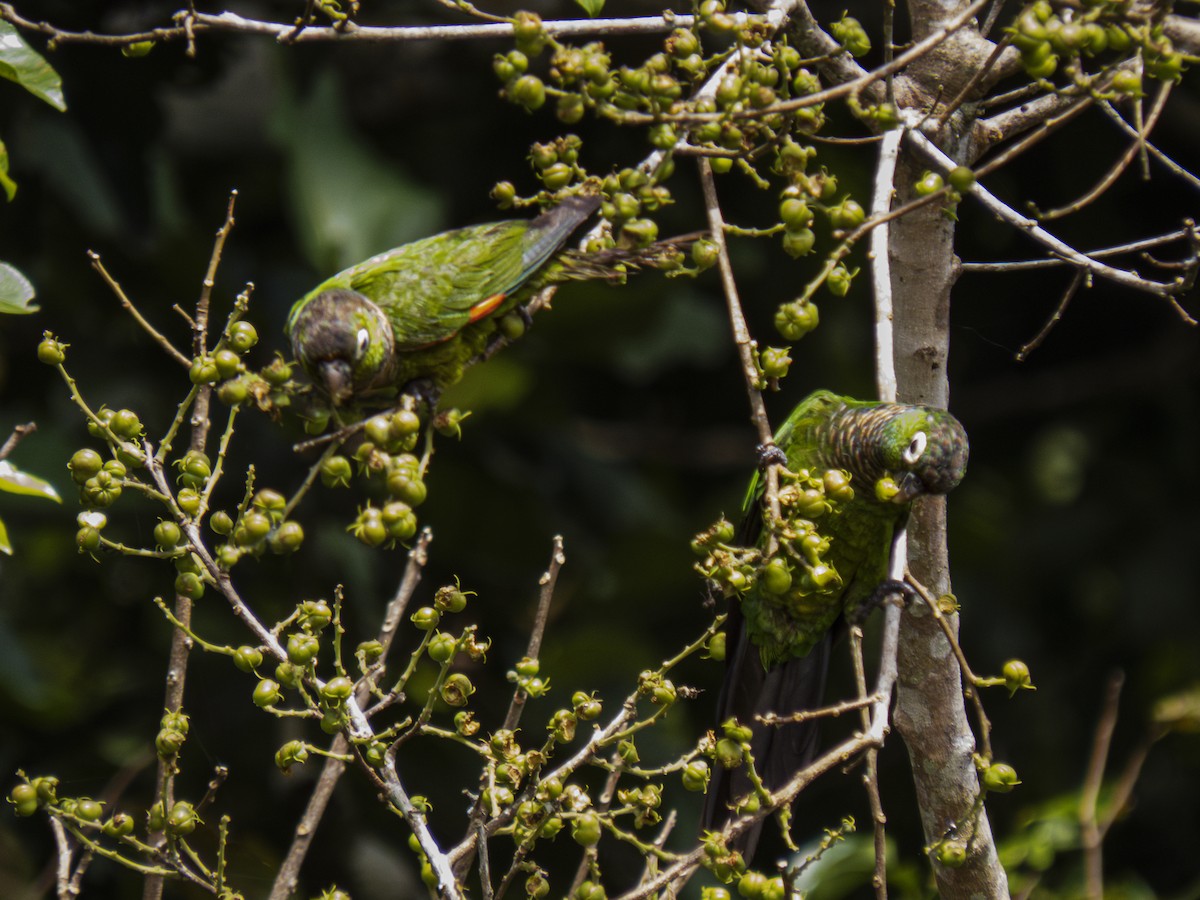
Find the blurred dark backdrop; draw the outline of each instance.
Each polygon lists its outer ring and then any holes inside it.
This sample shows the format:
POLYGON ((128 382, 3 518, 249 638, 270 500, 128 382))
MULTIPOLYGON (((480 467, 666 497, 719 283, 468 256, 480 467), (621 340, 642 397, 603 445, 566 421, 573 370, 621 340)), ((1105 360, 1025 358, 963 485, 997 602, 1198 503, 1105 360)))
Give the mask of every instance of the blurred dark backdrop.
MULTIPOLYGON (((12 461, 58 486, 63 506, 0 496, 17 554, 0 562, 0 772, 58 773, 64 794, 101 794, 114 778, 148 761, 160 711, 168 625, 149 601, 170 591, 170 574, 142 561, 82 557, 74 546, 76 503, 64 461, 89 440, 58 376, 33 356, 43 328, 71 343, 68 365, 93 405, 132 406, 159 433, 184 392, 183 373, 148 341, 87 264, 93 249, 149 319, 183 345, 187 329, 170 306, 193 304, 231 188, 240 196, 215 295, 220 312, 252 280, 259 364, 283 347, 282 324, 292 300, 339 267, 440 228, 498 217, 487 191, 503 178, 532 193, 528 144, 571 130, 584 137, 584 161, 599 171, 636 162, 648 149, 641 134, 587 123, 565 130, 547 109, 531 116, 499 100, 489 61, 504 42, 279 47, 267 38, 203 37, 193 61, 175 44, 131 60, 110 49, 66 45, 47 57, 62 75, 70 111, 60 115, 8 82, 0 83, 0 130, 20 193, 0 210, 0 257, 24 271, 39 289, 40 314, 0 321, 0 432, 36 420, 12 461)), ((994 672, 1013 655, 1027 660, 1039 690, 1011 700, 989 693, 997 757, 1016 765, 1024 785, 988 807, 1000 836, 1016 832, 1028 810, 1079 789, 1105 680, 1117 668, 1128 676, 1114 752, 1120 762, 1141 736, 1154 700, 1200 681, 1198 334, 1160 302, 1100 284, 1079 295, 1041 348, 1020 364, 1013 357, 1056 306, 1067 274, 965 275, 954 293, 951 406, 972 435, 971 473, 950 502, 951 550, 966 652, 978 671, 994 672)), ((692 281, 637 276, 624 288, 568 286, 520 343, 469 375, 450 400, 474 411, 461 442, 440 441, 421 518, 436 534, 421 596, 455 577, 479 594, 469 611, 495 643, 479 696, 501 697, 503 671, 521 655, 552 534, 564 534, 567 554, 542 662, 555 690, 526 713, 530 734, 580 687, 617 701, 641 669, 667 657, 704 626, 700 582, 691 569, 689 536, 739 506, 755 444, 715 274, 692 281)), ((263 729, 246 679, 221 660, 195 655, 189 710, 194 728, 183 782, 198 794, 216 762, 233 771, 220 799, 234 816, 235 876, 249 893, 266 890, 313 771, 261 778, 287 728, 263 729)), ((1200 884, 1200 744, 1174 736, 1153 751, 1134 806, 1105 848, 1110 873, 1163 896, 1195 896, 1200 884)), ((305 554, 238 567, 242 592, 266 615, 344 583, 352 638, 368 637, 405 561, 402 552, 366 552, 343 532, 355 498, 323 491, 301 518, 309 538, 305 554)), ((334 879, 361 898, 404 895, 405 835, 356 777, 344 783, 305 871, 305 897, 334 879)), ((793 373, 770 405, 776 420, 815 386, 868 397, 874 387, 866 278, 844 299, 821 299, 822 327, 795 348, 793 373)), ((1094 113, 988 180, 998 195, 1047 207, 1072 200, 1099 178, 1126 140, 1094 113)), ((1084 249, 1171 230, 1196 209, 1196 192, 1152 165, 1154 181, 1140 182, 1135 165, 1097 206, 1052 228, 1084 249)), ((811 260, 791 261, 772 241, 736 242, 739 286, 756 334, 771 343, 770 316, 812 273, 811 260)), ((44 823, 0 816, 0 895, 18 897, 49 870, 52 850, 44 823)), ((243 415, 232 464, 255 460, 267 484, 292 489, 306 465, 291 452, 299 429, 243 415)), ((163 3, 46 1, 18 7, 68 29, 125 30, 165 20, 163 3)), ((720 666, 694 664, 679 675, 709 693, 673 712, 642 756, 668 759, 707 727, 720 666)), ((1034 251, 1023 239, 964 202, 958 251, 964 260, 1023 258, 1034 251)), ((892 834, 910 862, 922 848, 899 741, 883 756, 892 834)), ((427 759, 436 830, 461 821, 461 775, 473 762, 435 746, 427 759)), ((1195 75, 1187 75, 1155 136, 1182 163, 1197 161, 1195 75)), ((799 813, 812 834, 850 810, 867 822, 865 803, 855 779, 828 779, 799 813)), ((777 197, 731 175, 719 183, 730 221, 769 223, 777 197)), ((691 168, 681 161, 662 233, 703 227, 691 168)), ((865 203, 871 153, 821 146, 821 160, 865 203)), ((146 504, 123 500, 110 527, 145 545, 157 517, 146 504)), ((96 862, 89 896, 139 896, 136 881, 96 862)), ((199 602, 197 626, 215 639, 241 641, 215 599, 199 602)), ((410 16, 407 4, 364 4, 379 22, 410 16)), ((290 17, 296 4, 245 4, 247 14, 290 17)), ((612 41, 615 56, 644 54, 654 39, 612 41)), ((127 796, 144 803, 152 767, 137 774, 127 796)), ((545 16, 576 14, 565 4, 541 9, 545 16)))

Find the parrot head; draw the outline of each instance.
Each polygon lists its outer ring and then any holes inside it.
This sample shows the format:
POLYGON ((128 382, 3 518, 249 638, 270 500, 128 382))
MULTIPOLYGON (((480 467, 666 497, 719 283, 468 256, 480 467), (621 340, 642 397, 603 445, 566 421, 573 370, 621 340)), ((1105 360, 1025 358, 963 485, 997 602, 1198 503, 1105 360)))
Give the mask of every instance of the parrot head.
POLYGON ((317 384, 327 393, 334 405, 342 405, 357 392, 371 386, 393 360, 394 342, 391 326, 384 312, 374 303, 358 292, 343 287, 323 291, 310 299, 296 313, 289 328, 294 355, 317 384))
POLYGON ((962 425, 949 413, 941 409, 914 406, 905 408, 887 421, 882 434, 883 465, 892 475, 900 491, 893 502, 908 502, 922 494, 946 494, 959 484, 966 472, 968 456, 968 440, 962 425))

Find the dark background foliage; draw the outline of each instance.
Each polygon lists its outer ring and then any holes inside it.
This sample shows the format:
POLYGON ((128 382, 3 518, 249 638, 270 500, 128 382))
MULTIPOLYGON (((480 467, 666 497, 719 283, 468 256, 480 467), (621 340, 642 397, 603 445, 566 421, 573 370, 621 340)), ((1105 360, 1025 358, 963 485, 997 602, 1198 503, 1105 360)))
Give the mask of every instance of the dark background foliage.
MULTIPOLYGON (((222 313, 247 280, 256 284, 251 315, 263 336, 256 362, 283 348, 282 322, 293 299, 340 266, 420 235, 497 216, 487 192, 501 178, 532 192, 527 145, 563 132, 549 111, 529 116, 499 100, 489 61, 502 42, 280 48, 266 39, 202 38, 195 61, 171 45, 134 60, 107 49, 68 46, 48 56, 63 78, 70 109, 65 115, 0 82, 0 127, 21 192, 0 211, 0 253, 38 286, 41 314, 0 322, 0 432, 32 419, 39 427, 12 459, 54 482, 66 500, 61 508, 6 496, 0 501, 18 553, 0 561, 0 772, 58 773, 66 793, 95 794, 130 776, 127 798, 148 797, 169 627, 149 600, 171 590, 170 573, 143 561, 79 556, 74 545, 74 494, 64 461, 89 439, 56 374, 34 360, 43 328, 70 342, 69 366, 93 403, 136 408, 153 433, 165 425, 186 388, 186 375, 148 341, 89 267, 85 251, 94 249, 146 315, 182 346, 187 330, 170 306, 193 303, 230 188, 238 189, 237 220, 215 291, 222 313)), ((1078 791, 1107 674, 1118 668, 1128 676, 1114 755, 1121 761, 1140 737, 1155 699, 1200 681, 1197 446, 1200 442, 1199 337, 1163 304, 1102 285, 1080 294, 1042 347, 1021 364, 1013 356, 1055 307, 1067 274, 964 275, 953 299, 952 407, 972 435, 971 473, 950 502, 951 552, 967 657, 984 673, 1016 655, 1030 663, 1038 690, 1009 701, 989 693, 997 756, 1018 767, 1023 787, 989 804, 999 834, 1017 833, 1030 809, 1078 791)), ((531 732, 578 688, 620 698, 641 669, 674 652, 707 618, 687 541, 721 512, 736 513, 755 448, 716 277, 693 281, 640 276, 623 288, 567 286, 522 342, 468 376, 450 401, 473 410, 461 442, 440 441, 421 518, 435 533, 423 594, 455 577, 480 595, 469 609, 496 644, 478 696, 496 698, 480 714, 492 726, 504 715, 503 670, 521 656, 552 534, 564 534, 567 557, 542 658, 555 690, 526 714, 531 732)), ((189 693, 194 730, 184 780, 199 794, 213 764, 231 766, 221 799, 234 816, 235 875, 250 893, 268 885, 312 773, 262 776, 288 728, 268 724, 249 702, 250 683, 222 660, 196 655, 189 693)), ((305 510, 306 552, 238 568, 244 594, 267 616, 344 584, 352 636, 368 637, 405 561, 402 552, 367 552, 344 532, 355 498, 324 491, 305 510)), ((1193 895, 1200 881, 1200 745, 1175 736, 1154 750, 1130 814, 1107 844, 1108 871, 1164 895, 1193 895)), ((406 834, 349 778, 305 868, 309 893, 335 879, 360 897, 397 896, 406 834)), ((815 386, 867 397, 873 386, 868 289, 860 282, 847 298, 821 300, 822 326, 793 351, 797 364, 770 406, 776 419, 815 386)), ((1125 144, 1112 126, 1095 113, 988 180, 1010 202, 1063 203, 1088 188, 1125 144)), ((1084 249, 1169 230, 1195 209, 1195 195, 1162 174, 1143 184, 1134 167, 1097 208, 1054 227, 1084 249)), ((771 314, 812 272, 768 242, 737 241, 735 263, 754 333, 769 343, 771 314)), ((243 416, 232 464, 255 460, 262 484, 294 488, 305 465, 291 450, 298 428, 243 416)), ((0 818, 0 895, 16 896, 44 875, 52 850, 42 823, 0 818)), ((61 2, 38 3, 36 13, 66 28, 126 29, 163 18, 155 3, 61 2)), ((708 723, 720 668, 710 663, 685 669, 704 697, 672 713, 642 757, 675 755, 708 723)), ((436 747, 424 752, 436 831, 459 821, 470 758, 436 747)), ((899 740, 885 752, 883 777, 893 833, 908 861, 918 859, 921 837, 899 740)), ((958 251, 964 260, 1022 258, 1031 247, 964 202, 958 251)), ((855 780, 832 778, 806 795, 797 818, 809 835, 867 807, 855 780)), ((642 134, 583 124, 584 160, 598 171, 635 162, 646 150, 642 134)), ((1156 134, 1161 147, 1184 163, 1196 160, 1196 95, 1181 92, 1156 134)), ((719 183, 730 221, 767 222, 777 198, 731 175, 719 183)), ((696 230, 704 221, 689 166, 681 162, 663 232, 696 230)), ((870 154, 822 148, 822 157, 864 202, 870 154)), ((145 544, 156 519, 145 504, 121 503, 116 527, 145 544)), ((137 896, 136 884, 105 864, 93 866, 95 896, 137 896)), ((241 640, 216 602, 198 604, 197 627, 219 640, 241 640)), ((382 21, 406 12, 399 4, 366 5, 382 21)), ((647 41, 612 41, 615 53, 642 53, 647 41)), ((292 15, 290 4, 264 4, 259 14, 292 15)))

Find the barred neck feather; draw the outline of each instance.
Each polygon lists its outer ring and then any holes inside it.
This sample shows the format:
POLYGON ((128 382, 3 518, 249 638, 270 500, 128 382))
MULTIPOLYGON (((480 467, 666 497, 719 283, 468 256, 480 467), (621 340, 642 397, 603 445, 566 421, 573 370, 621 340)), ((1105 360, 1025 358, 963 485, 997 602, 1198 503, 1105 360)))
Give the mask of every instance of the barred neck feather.
POLYGON ((888 473, 884 457, 886 425, 897 415, 914 408, 889 404, 884 404, 861 407, 853 407, 843 404, 839 410, 815 423, 814 446, 821 448, 822 464, 830 467, 848 470, 859 484, 872 484, 888 473))

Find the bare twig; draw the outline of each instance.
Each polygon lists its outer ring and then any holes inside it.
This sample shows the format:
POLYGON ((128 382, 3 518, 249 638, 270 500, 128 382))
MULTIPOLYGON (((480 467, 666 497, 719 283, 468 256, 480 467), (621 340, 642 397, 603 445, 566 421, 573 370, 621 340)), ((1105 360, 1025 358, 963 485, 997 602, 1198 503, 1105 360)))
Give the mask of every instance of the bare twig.
POLYGON ((15 426, 9 436, 0 447, 0 460, 6 459, 23 439, 37 430, 36 422, 29 422, 25 424, 15 426))
POLYGON ((1078 290, 1089 278, 1083 270, 1076 270, 1071 281, 1061 298, 1053 313, 1034 337, 1023 345, 1015 355, 1015 359, 1020 362, 1025 360, 1032 351, 1041 345, 1050 332, 1061 319, 1067 306, 1078 290))
MULTIPOLYGON (((1170 83, 1164 83, 1157 94, 1154 104, 1141 131, 1133 130, 1107 101, 1100 103, 1101 109, 1127 131, 1135 140, 1111 166, 1108 171, 1091 190, 1071 203, 1059 208, 1038 212, 1039 218, 1043 221, 1053 220, 1076 212, 1102 196, 1116 181, 1138 154, 1145 151, 1149 145, 1145 138, 1153 128, 1165 107, 1166 100, 1170 93, 1170 83)), ((1172 162, 1168 161, 1170 165, 1175 166, 1186 177, 1196 178, 1172 162)))
MULTIPOLYGON (((1023 231, 1057 255, 1092 274, 1132 289, 1161 297, 1167 301, 1186 324, 1197 325, 1197 321, 1180 306, 1174 295, 1185 284, 1182 278, 1163 283, 1143 278, 1133 272, 1111 267, 1083 254, 1048 232, 1035 221, 1020 214, 989 192, 977 181, 971 188, 972 195, 1002 220, 1023 231)), ((947 171, 956 163, 920 132, 910 131, 907 136, 925 156, 947 171)))
POLYGON ((903 133, 903 129, 894 129, 884 134, 874 175, 871 204, 871 219, 880 219, 880 224, 872 230, 870 237, 870 272, 875 301, 876 382, 879 399, 886 402, 895 402, 897 394, 893 333, 893 306, 889 251, 890 234, 886 218, 892 202, 897 161, 903 133))
MULTIPOLYGON (((1189 240, 1193 232, 1193 226, 1189 224, 1182 228, 1159 235, 1108 247, 1084 251, 1087 256, 1097 259, 1154 248, 1179 240, 1189 240)), ((1009 272, 1056 268, 1072 264, 1063 258, 1050 258, 1033 260, 992 262, 965 262, 961 264, 963 271, 978 272, 1009 272)))
POLYGON ((1100 900, 1103 896, 1103 881, 1102 836, 1097 819, 1097 805, 1118 716, 1120 694, 1124 681, 1124 674, 1118 671, 1111 676, 1106 686, 1101 715, 1096 726, 1092 750, 1086 772, 1080 799, 1079 817, 1084 864, 1085 892, 1089 900, 1100 900))
MULTIPOLYGON (((718 265, 734 340, 738 352, 751 410, 751 420, 756 430, 760 446, 765 448, 773 445, 773 433, 767 416, 765 404, 760 390, 756 386, 759 376, 759 367, 755 355, 756 345, 751 337, 741 305, 725 238, 725 225, 717 194, 711 166, 706 158, 699 158, 698 165, 711 238, 718 247, 718 265)), ((768 465, 765 472, 765 495, 768 509, 773 521, 780 516, 777 465, 768 465)), ((774 552, 768 547, 767 554, 774 552)))
MULTIPOLYGON (((1144 147, 1146 151, 1160 161, 1169 170, 1189 184, 1192 188, 1200 190, 1200 177, 1190 171, 1169 157, 1156 146, 1142 137, 1138 146, 1144 147)), ((1124 131, 1135 139, 1139 139, 1139 132, 1131 126, 1110 103, 1105 102, 1100 105, 1105 114, 1124 131)), ((1153 120, 1161 110, 1160 100, 1166 98, 1170 85, 1164 84, 1156 100, 1147 129, 1153 124, 1153 120)))
MULTIPOLYGON (((886 826, 887 818, 882 806, 879 789, 878 774, 878 747, 869 747, 865 753, 862 780, 871 812, 875 861, 875 868, 872 878, 872 886, 878 900, 887 900, 886 854, 886 826)), ((867 685, 862 650, 862 629, 856 625, 849 630, 857 693, 860 699, 866 699, 867 685)), ((870 712, 864 707, 861 711, 862 730, 868 731, 871 725, 870 712)))
POLYGON ((123 309, 127 311, 150 337, 157 343, 177 362, 184 366, 191 366, 191 359, 180 351, 142 316, 140 312, 129 299, 119 284, 107 271, 103 265, 99 254, 92 251, 87 252, 90 263, 117 297, 123 309))
MULTIPOLYGON (((194 47, 194 36, 212 32, 222 32, 272 37, 284 43, 343 41, 355 42, 446 41, 512 37, 513 27, 509 22, 476 24, 419 26, 351 26, 343 28, 328 26, 308 26, 297 32, 295 25, 252 19, 230 12, 217 14, 189 13, 178 15, 178 25, 125 34, 99 34, 91 31, 75 32, 57 28, 49 23, 23 18, 10 3, 0 3, 0 17, 23 29, 44 35, 53 42, 117 46, 149 41, 160 42, 187 41, 190 48, 194 47)), ((546 33, 556 37, 603 35, 628 35, 660 33, 678 27, 690 27, 695 17, 666 11, 662 15, 624 18, 551 20, 543 22, 546 33)))
MULTIPOLYGON (((295 892, 298 883, 300 870, 337 784, 345 769, 345 763, 338 758, 350 750, 350 746, 344 735, 338 734, 333 741, 305 810, 295 828, 291 845, 275 877, 268 900, 285 900, 295 892)), ((422 531, 408 556, 408 561, 398 587, 388 605, 378 638, 384 649, 380 659, 385 659, 404 611, 415 590, 428 557, 428 548, 433 533, 427 528, 422 531)), ((365 679, 356 687, 355 698, 360 705, 366 704, 370 694, 370 684, 365 679)))
MULTIPOLYGON (((553 545, 550 564, 539 580, 540 587, 539 600, 525 655, 530 659, 537 659, 547 622, 559 571, 566 560, 563 550, 563 536, 555 535, 552 541, 553 545)), ((528 697, 524 691, 518 690, 514 693, 501 728, 511 730, 516 728, 528 697)))

